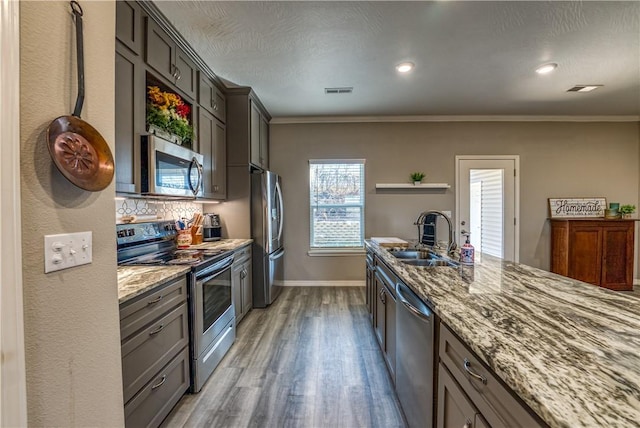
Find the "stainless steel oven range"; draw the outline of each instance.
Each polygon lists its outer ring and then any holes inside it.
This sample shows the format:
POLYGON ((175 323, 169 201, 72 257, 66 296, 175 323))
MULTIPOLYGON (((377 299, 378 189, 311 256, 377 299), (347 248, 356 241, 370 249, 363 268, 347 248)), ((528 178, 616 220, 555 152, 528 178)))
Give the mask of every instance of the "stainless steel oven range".
POLYGON ((175 244, 176 231, 172 221, 141 223, 117 225, 118 265, 167 265, 186 264, 191 268, 188 274, 188 287, 191 375, 191 392, 199 392, 235 340, 235 315, 231 295, 231 266, 233 262, 233 251, 209 250, 177 250, 175 244))

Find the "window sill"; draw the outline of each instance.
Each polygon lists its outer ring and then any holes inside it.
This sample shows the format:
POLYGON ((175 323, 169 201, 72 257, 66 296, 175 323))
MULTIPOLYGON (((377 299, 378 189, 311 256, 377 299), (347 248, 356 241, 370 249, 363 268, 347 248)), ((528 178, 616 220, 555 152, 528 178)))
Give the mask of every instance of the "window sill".
POLYGON ((367 254, 365 248, 350 248, 348 249, 312 249, 307 252, 307 255, 313 257, 331 257, 354 256, 358 256, 367 254))

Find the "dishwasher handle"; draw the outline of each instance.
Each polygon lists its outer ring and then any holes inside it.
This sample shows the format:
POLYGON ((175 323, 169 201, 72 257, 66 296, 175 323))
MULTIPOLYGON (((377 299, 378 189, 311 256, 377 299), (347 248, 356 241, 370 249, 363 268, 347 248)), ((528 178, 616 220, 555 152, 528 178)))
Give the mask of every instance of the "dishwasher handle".
POLYGON ((398 282, 396 285, 396 293, 401 303, 412 313, 423 321, 427 323, 431 322, 432 312, 405 284, 398 282))

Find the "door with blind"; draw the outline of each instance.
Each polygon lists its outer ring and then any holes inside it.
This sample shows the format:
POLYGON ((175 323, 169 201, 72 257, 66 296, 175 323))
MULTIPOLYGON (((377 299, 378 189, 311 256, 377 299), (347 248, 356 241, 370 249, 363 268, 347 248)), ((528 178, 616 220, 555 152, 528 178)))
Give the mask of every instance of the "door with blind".
POLYGON ((519 156, 456 156, 456 237, 461 246, 465 239, 464 233, 470 232, 470 241, 480 255, 487 254, 512 261, 518 261, 518 187, 518 178, 519 156))

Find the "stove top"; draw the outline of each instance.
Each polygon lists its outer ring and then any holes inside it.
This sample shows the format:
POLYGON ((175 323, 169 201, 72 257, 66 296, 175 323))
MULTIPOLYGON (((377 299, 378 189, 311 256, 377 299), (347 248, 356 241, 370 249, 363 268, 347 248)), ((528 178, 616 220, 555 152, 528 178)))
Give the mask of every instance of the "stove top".
POLYGON ((220 256, 228 252, 227 250, 176 250, 164 252, 145 254, 138 256, 120 263, 122 265, 147 265, 151 266, 160 265, 196 265, 220 258, 220 256))

